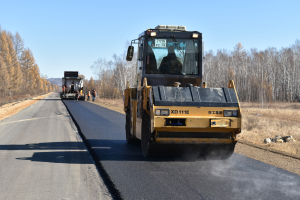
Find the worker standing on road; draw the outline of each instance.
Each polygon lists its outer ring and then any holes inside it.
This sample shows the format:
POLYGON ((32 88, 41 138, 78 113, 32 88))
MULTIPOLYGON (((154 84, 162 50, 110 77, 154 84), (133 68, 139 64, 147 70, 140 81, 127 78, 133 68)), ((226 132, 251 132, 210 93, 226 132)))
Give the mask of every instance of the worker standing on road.
POLYGON ((87 97, 87 101, 91 100, 90 99, 90 96, 91 94, 89 90, 88 89, 87 97))
POLYGON ((77 89, 76 96, 76 101, 78 101, 79 95, 79 91, 77 89))
POLYGON ((93 101, 95 101, 96 93, 96 91, 94 90, 92 91, 93 101))

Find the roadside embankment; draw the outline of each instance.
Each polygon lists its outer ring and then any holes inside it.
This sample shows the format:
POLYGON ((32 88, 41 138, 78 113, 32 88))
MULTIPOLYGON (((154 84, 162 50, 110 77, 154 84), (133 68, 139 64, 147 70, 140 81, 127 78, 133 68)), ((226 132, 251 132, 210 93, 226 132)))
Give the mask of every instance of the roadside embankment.
POLYGON ((0 121, 17 113, 27 107, 35 103, 41 99, 42 99, 51 94, 52 92, 47 94, 34 97, 31 99, 30 99, 23 101, 19 101, 3 105, 0 108, 0 121))

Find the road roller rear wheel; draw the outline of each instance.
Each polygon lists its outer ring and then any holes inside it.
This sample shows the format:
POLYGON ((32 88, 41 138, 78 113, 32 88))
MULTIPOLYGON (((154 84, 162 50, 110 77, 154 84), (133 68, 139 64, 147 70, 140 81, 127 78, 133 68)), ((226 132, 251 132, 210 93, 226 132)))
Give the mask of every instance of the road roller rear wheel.
POLYGON ((130 98, 129 100, 129 105, 126 112, 126 139, 127 143, 132 143, 134 139, 131 133, 131 107, 130 98))
POLYGON ((142 152, 144 157, 150 157, 151 153, 150 143, 151 141, 150 139, 151 133, 150 116, 145 112, 144 112, 142 120, 142 133, 141 140, 142 152))

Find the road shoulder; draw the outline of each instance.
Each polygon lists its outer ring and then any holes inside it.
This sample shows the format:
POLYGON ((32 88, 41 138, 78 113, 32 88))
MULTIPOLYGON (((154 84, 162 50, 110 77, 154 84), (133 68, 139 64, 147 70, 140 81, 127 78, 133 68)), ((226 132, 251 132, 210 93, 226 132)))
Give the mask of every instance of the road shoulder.
POLYGON ((52 92, 47 94, 38 96, 31 99, 26 100, 24 101, 20 101, 7 104, 4 105, 0 107, 0 121, 13 115, 24 109, 29 106, 34 104, 40 100, 48 96, 54 92, 52 92))
POLYGON ((291 172, 300 175, 300 160, 287 156, 272 152, 266 150, 260 149, 256 147, 244 144, 238 142, 235 149, 235 153, 263 162, 271 165, 291 172))
POLYGON ((0 158, 1 162, 0 169, 0 199, 112 199, 112 198, 85 146, 72 119, 69 115, 66 108, 56 93, 49 96, 42 100, 45 96, 30 101, 30 106, 26 104, 27 109, 21 109, 22 111, 0 122, 0 158))

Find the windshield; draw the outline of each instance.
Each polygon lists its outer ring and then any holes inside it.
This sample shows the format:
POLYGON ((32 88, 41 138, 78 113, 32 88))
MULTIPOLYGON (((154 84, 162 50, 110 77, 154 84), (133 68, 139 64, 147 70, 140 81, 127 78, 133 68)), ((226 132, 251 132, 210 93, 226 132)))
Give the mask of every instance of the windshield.
POLYGON ((146 64, 146 74, 176 74, 187 75, 198 74, 198 49, 199 41, 194 39, 177 39, 173 38, 149 38, 147 47, 146 64))

